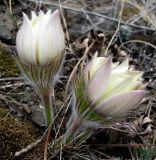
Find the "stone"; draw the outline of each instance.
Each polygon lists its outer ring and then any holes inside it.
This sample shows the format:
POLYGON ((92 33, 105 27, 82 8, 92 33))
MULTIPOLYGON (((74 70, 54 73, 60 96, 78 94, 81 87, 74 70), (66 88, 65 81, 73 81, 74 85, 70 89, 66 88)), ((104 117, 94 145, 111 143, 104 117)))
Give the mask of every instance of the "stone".
POLYGON ((4 24, 1 20, 0 22, 0 39, 3 40, 11 40, 12 35, 11 34, 11 33, 7 28, 5 24, 5 22, 4 24))

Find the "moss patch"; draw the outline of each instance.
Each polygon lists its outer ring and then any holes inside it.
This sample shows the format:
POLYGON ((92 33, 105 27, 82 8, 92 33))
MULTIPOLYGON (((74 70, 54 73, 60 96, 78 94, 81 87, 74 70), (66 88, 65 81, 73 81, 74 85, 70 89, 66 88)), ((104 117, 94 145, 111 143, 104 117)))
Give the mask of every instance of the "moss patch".
POLYGON ((43 154, 42 149, 42 144, 41 144, 26 154, 23 154, 21 157, 17 158, 14 157, 15 152, 16 152, 24 148, 28 145, 36 141, 37 139, 37 130, 35 130, 31 123, 27 122, 22 122, 17 119, 14 117, 8 114, 9 112, 9 110, 4 108, 0 108, 0 142, 1 146, 0 157, 1 160, 15 160, 19 159, 26 160, 32 160, 36 158, 34 157, 42 157, 42 155, 38 155, 39 153, 43 154))
POLYGON ((9 110, 5 108, 0 108, 0 119, 6 116, 9 112, 9 110))
POLYGON ((4 44, 0 43, 0 77, 13 77, 17 76, 20 72, 18 67, 15 61, 11 55, 12 54, 11 52, 4 44))
POLYGON ((1 159, 13 159, 15 152, 18 151, 23 148, 35 141, 35 137, 33 136, 32 135, 30 131, 31 131, 31 127, 27 124, 19 122, 19 121, 14 119, 14 118, 9 117, 5 117, 0 119, 0 142, 2 142, 1 145, 1 151, 0 155, 1 159))

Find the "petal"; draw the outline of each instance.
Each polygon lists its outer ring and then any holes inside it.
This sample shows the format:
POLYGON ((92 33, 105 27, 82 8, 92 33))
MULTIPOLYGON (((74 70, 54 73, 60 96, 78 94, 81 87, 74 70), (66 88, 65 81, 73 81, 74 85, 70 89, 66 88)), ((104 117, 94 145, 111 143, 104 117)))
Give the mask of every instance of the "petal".
POLYGON ((143 87, 140 81, 136 81, 132 79, 134 78, 130 77, 126 77, 128 78, 121 79, 117 79, 113 78, 116 79, 112 82, 111 86, 109 83, 108 86, 105 91, 101 99, 102 101, 102 99, 106 99, 108 97, 113 96, 117 94, 123 93, 133 90, 139 89, 143 87))
POLYGON ((98 70, 106 63, 107 59, 103 57, 97 57, 97 58, 93 60, 93 62, 91 66, 90 73, 90 77, 93 77, 98 70))
POLYGON ((98 52, 96 51, 93 57, 90 62, 86 65, 85 70, 89 71, 89 70, 91 66, 91 65, 96 58, 97 58, 98 54, 98 52))
POLYGON ((48 10, 46 14, 46 16, 49 15, 51 15, 51 10, 48 10))
POLYGON ((109 83, 108 86, 105 91, 101 99, 102 101, 102 99, 106 99, 106 98, 117 94, 122 93, 129 91, 130 87, 131 89, 132 82, 132 78, 130 77, 127 78, 118 80, 115 79, 115 77, 111 85, 109 83))
POLYGON ((41 18, 45 15, 43 11, 41 9, 39 12, 39 18, 41 18))
POLYGON ((106 93, 106 95, 114 90, 114 88, 115 88, 121 84, 125 81, 129 80, 127 79, 132 80, 132 78, 121 75, 115 74, 117 75, 111 75, 109 81, 109 82, 106 89, 105 88, 104 96, 106 93))
POLYGON ((112 66, 112 68, 114 68, 118 66, 119 64, 119 62, 114 62, 112 66))
POLYGON ((98 54, 97 51, 91 61, 87 64, 84 70, 84 72, 87 82, 88 80, 88 79, 93 77, 93 76, 97 71, 98 70, 106 63, 107 59, 104 57, 97 57, 98 54))
POLYGON ((103 115, 108 116, 120 116, 125 113, 129 111, 130 110, 134 109, 138 103, 142 100, 145 94, 145 91, 143 90, 134 90, 136 91, 132 91, 122 94, 118 94, 120 95, 113 96, 107 99, 103 102, 95 107, 95 111, 103 115))
POLYGON ((39 48, 39 63, 43 65, 44 64, 54 60, 58 57, 56 56, 62 56, 62 53, 65 47, 65 42, 64 33, 61 24, 59 15, 59 11, 57 10, 52 14, 49 16, 50 15, 45 15, 44 18, 46 19, 43 19, 39 26, 40 27, 39 48))
POLYGON ((102 95, 104 91, 107 86, 110 76, 111 72, 112 60, 110 57, 105 64, 99 69, 93 77, 88 83, 89 83, 88 86, 88 94, 91 101, 93 101, 93 103, 99 99, 102 95))
POLYGON ((143 73, 144 72, 138 71, 132 71, 128 70, 128 72, 127 70, 125 74, 127 74, 129 76, 134 77, 132 78, 136 80, 141 78, 143 73))
POLYGON ((114 67, 113 71, 112 69, 112 74, 116 74, 120 73, 125 72, 127 71, 129 67, 129 63, 128 58, 125 60, 120 64, 116 67, 114 67))
POLYGON ((35 64, 39 64, 39 44, 40 30, 39 23, 40 19, 38 18, 35 25, 33 27, 33 38, 32 43, 34 51, 34 62, 35 64))
POLYGON ((33 11, 31 11, 31 19, 32 21, 37 18, 37 16, 35 12, 33 11))
POLYGON ((87 63, 87 64, 84 69, 84 75, 86 83, 87 83, 90 78, 90 69, 92 65, 94 58, 94 56, 91 61, 87 63))
POLYGON ((30 21, 27 16, 23 13, 23 17, 24 19, 23 24, 18 33, 16 39, 17 51, 20 59, 25 63, 29 62, 30 63, 34 63, 34 53, 32 41, 33 41, 32 28, 31 22, 30 21))

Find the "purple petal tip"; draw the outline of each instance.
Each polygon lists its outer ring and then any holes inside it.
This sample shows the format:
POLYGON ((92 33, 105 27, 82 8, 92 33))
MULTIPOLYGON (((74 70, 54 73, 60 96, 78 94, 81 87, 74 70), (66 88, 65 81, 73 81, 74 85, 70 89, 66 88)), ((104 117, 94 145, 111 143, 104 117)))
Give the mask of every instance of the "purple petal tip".
POLYGON ((55 17, 59 16, 60 12, 59 14, 59 10, 55 10, 53 13, 53 14, 55 17))

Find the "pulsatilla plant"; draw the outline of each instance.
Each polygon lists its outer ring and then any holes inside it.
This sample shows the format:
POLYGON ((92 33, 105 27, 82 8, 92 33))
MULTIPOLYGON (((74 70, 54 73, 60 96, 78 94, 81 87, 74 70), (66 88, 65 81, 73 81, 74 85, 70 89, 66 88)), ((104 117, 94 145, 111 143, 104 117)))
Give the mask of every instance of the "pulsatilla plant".
POLYGON ((83 126, 93 127, 97 126, 102 123, 105 122, 111 118, 114 118, 122 116, 127 112, 135 108, 138 103, 142 100, 145 95, 145 90, 144 92, 143 86, 140 80, 142 73, 139 71, 133 71, 129 69, 129 63, 127 59, 120 64, 117 62, 113 63, 111 58, 97 57, 97 53, 93 58, 86 66, 82 72, 74 78, 73 85, 73 111, 68 123, 67 128, 67 133, 65 137, 65 143, 68 143, 75 135, 79 127, 83 126))
POLYGON ((41 98, 44 107, 45 113, 45 121, 47 128, 52 121, 52 117, 53 115, 52 111, 51 94, 53 90, 55 82, 58 78, 58 74, 63 62, 64 57, 65 41, 63 30, 61 24, 59 15, 59 11, 57 10, 53 13, 49 10, 45 15, 41 10, 37 16, 35 12, 32 12, 32 17, 30 21, 27 16, 23 12, 23 17, 24 19, 23 24, 20 29, 17 35, 16 42, 18 57, 18 62, 21 69, 29 80, 30 80, 32 85, 34 86, 38 93, 41 98))

